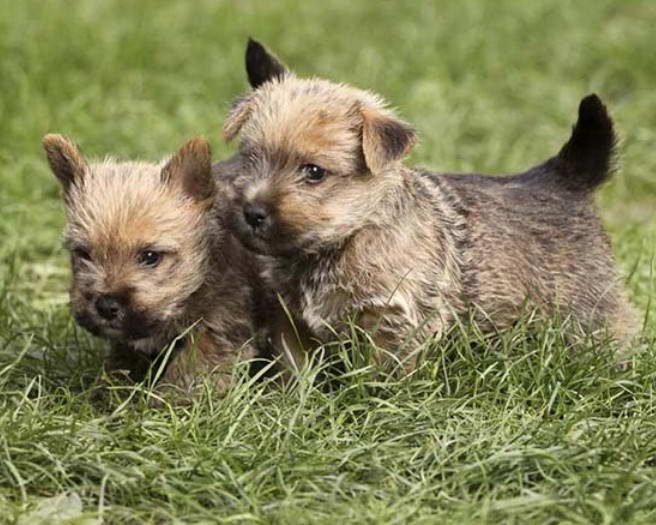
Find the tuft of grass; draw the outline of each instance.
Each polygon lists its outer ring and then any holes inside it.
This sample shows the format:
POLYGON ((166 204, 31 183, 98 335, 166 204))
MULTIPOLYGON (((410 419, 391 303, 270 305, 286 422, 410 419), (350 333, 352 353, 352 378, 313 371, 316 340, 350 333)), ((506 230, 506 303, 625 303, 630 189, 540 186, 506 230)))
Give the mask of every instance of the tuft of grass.
MULTIPOLYGON (((230 2, 154 0, 127 3, 116 0, 49 2, 1 2, 0 17, 0 370, 0 515, 7 523, 136 523, 153 522, 382 523, 653 523, 656 519, 656 323, 654 307, 656 292, 656 132, 654 27, 656 6, 652 1, 583 0, 573 3, 466 0, 458 2, 230 2), (595 90, 609 106, 621 137, 621 170, 598 197, 632 299, 644 313, 644 332, 626 370, 616 367, 611 346, 587 344, 573 352, 556 322, 529 332, 523 325, 492 340, 470 330, 429 346, 424 365, 403 380, 377 375, 337 342, 324 349, 346 362, 340 374, 327 361, 313 360, 286 389, 251 380, 244 370, 238 386, 221 400, 205 394, 186 408, 149 409, 146 387, 115 387, 102 407, 93 401, 104 345, 74 326, 67 309, 68 264, 58 240, 64 217, 57 186, 41 154, 40 139, 47 131, 69 134, 91 156, 157 159, 197 134, 212 138, 217 160, 230 152, 219 140, 219 128, 231 100, 246 88, 242 53, 247 35, 261 39, 298 72, 348 82, 383 93, 418 130, 422 139, 411 160, 444 171, 512 172, 532 166, 555 153, 567 137, 581 96, 595 90)), ((354 337, 364 353, 367 338, 354 337)))

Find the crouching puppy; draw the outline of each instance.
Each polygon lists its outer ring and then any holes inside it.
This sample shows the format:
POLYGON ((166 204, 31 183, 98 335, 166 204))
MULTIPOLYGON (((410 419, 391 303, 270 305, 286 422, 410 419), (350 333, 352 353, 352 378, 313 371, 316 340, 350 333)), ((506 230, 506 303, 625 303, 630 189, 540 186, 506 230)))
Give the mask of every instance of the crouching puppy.
POLYGON ((415 367, 419 344, 429 336, 442 334, 458 321, 473 318, 488 331, 513 325, 527 307, 546 317, 573 318, 585 332, 607 332, 622 343, 636 331, 633 312, 618 281, 609 241, 592 203, 592 192, 609 177, 615 140, 611 121, 598 97, 591 95, 582 100, 572 136, 556 156, 522 174, 500 177, 472 174, 444 174, 406 168, 401 162, 416 142, 415 132, 392 113, 378 96, 346 85, 294 76, 258 43, 249 42, 246 65, 253 91, 236 100, 222 130, 227 141, 240 134, 241 175, 235 180, 238 196, 232 223, 246 247, 266 257, 265 277, 291 315, 294 330, 280 322, 274 329, 277 347, 292 359, 301 359, 309 340, 332 341, 350 319, 369 330, 379 350, 378 362, 389 361, 407 371, 415 367))
POLYGON ((254 306, 250 263, 240 245, 222 226, 223 203, 213 179, 209 143, 203 139, 190 140, 169 160, 160 164, 141 162, 119 162, 111 159, 89 164, 76 146, 61 135, 47 135, 43 141, 50 167, 62 186, 67 218, 64 234, 65 245, 70 252, 72 270, 71 307, 76 321, 91 333, 110 341, 111 347, 106 366, 108 371, 126 370, 131 380, 141 381, 152 361, 158 358, 162 350, 175 343, 170 359, 158 386, 159 393, 184 402, 203 379, 210 378, 217 392, 230 386, 232 369, 236 361, 254 357, 252 313, 254 306))

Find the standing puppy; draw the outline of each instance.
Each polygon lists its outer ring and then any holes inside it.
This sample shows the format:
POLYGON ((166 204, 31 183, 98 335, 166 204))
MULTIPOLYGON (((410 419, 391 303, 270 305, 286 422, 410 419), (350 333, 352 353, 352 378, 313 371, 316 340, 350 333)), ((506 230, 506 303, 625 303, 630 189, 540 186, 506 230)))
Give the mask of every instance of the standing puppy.
POLYGON ((240 245, 222 226, 223 202, 216 194, 209 145, 203 138, 189 141, 169 160, 161 164, 107 161, 89 164, 74 144, 60 135, 47 135, 43 142, 52 171, 62 185, 67 217, 64 239, 71 256, 73 280, 70 294, 73 313, 78 323, 92 333, 112 342, 107 366, 108 370, 126 369, 133 380, 141 380, 152 360, 189 328, 193 327, 176 345, 159 387, 161 393, 172 390, 183 398, 192 393, 201 378, 211 375, 217 390, 223 390, 230 384, 232 368, 236 360, 252 358, 255 353, 250 341, 253 335, 252 316, 253 309, 252 268, 240 245))
POLYGON ((615 139, 611 122, 601 101, 594 94, 583 99, 571 138, 556 156, 522 174, 503 177, 469 174, 439 174, 406 168, 401 162, 416 142, 414 131, 392 113, 378 96, 355 88, 318 79, 302 79, 289 72, 258 43, 251 41, 247 51, 247 69, 253 90, 236 101, 225 122, 224 135, 228 142, 240 133, 241 174, 236 181, 239 196, 232 221, 244 245, 266 257, 265 277, 290 313, 294 327, 285 326, 283 313, 275 329, 277 347, 293 359, 301 359, 309 340, 331 341, 349 319, 370 330, 379 349, 378 361, 392 359, 407 371, 414 368, 418 346, 427 336, 444 333, 453 323, 471 316, 488 331, 513 325, 527 306, 546 317, 572 317, 585 332, 607 331, 613 338, 623 342, 635 332, 634 314, 618 281, 609 241, 592 203, 592 192, 609 177, 615 139))

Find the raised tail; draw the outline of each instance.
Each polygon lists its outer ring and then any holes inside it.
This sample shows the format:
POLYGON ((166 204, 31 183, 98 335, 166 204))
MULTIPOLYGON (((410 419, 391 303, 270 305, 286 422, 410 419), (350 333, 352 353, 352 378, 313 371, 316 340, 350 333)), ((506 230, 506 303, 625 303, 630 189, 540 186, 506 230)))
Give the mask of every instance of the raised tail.
POLYGON ((561 184, 571 191, 590 192, 610 178, 614 168, 615 150, 617 140, 613 128, 613 123, 604 105, 596 94, 591 94, 582 99, 580 103, 578 120, 573 129, 570 139, 563 147, 556 158, 561 184))

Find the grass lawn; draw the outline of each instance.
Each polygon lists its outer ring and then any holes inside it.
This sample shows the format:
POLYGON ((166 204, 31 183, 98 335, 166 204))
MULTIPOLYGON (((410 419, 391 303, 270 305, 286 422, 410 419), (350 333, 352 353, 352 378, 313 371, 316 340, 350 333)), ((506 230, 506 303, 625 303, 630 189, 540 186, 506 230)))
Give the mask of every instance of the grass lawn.
POLYGON ((209 523, 218 522, 315 523, 656 523, 656 509, 656 203, 656 1, 461 0, 448 2, 199 0, 0 1, 0 523, 209 523), (248 34, 263 40, 299 73, 348 82, 383 93, 418 130, 422 140, 410 160, 444 171, 510 172, 527 168, 554 154, 568 137, 580 97, 596 91, 609 106, 621 137, 621 170, 597 198, 633 300, 645 313, 644 336, 628 370, 617 370, 607 347, 571 354, 554 325, 529 338, 518 331, 473 347, 466 336, 435 348, 435 358, 416 375, 402 381, 373 381, 367 370, 353 367, 328 389, 317 365, 305 370, 296 387, 281 391, 244 380, 225 400, 202 397, 188 409, 148 410, 140 392, 117 392, 108 411, 91 404, 91 385, 101 363, 102 343, 75 326, 67 307, 68 263, 59 238, 64 218, 56 181, 47 168, 39 141, 46 132, 61 132, 77 140, 87 155, 158 159, 197 134, 211 138, 217 160, 231 152, 220 140, 220 126, 231 99, 244 90, 243 51, 248 34))

